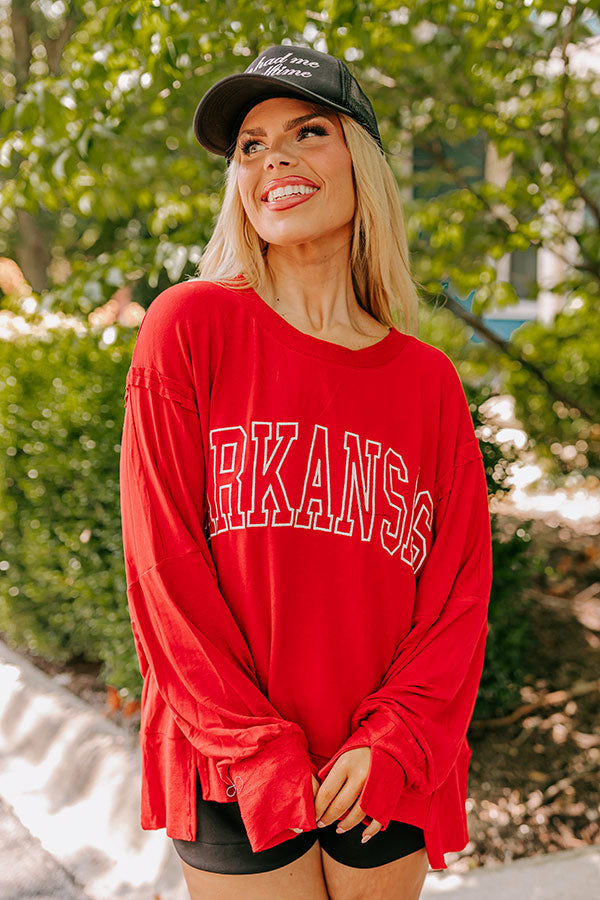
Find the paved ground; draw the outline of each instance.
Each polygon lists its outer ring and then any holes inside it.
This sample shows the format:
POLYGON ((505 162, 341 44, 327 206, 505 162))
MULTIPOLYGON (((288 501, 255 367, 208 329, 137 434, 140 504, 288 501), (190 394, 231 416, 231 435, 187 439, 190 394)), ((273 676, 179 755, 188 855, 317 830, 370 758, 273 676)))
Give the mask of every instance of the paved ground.
POLYGON ((428 876, 421 900, 596 900, 600 895, 600 846, 560 852, 517 861, 506 865, 481 867, 465 875, 450 875, 442 873, 432 873, 428 876))
MULTIPOLYGON (((0 641, 0 795, 25 830, 31 834, 60 869, 71 874, 73 884, 81 886, 86 900, 154 900, 157 893, 161 900, 189 900, 177 855, 164 830, 142 832, 139 823, 141 760, 138 739, 112 722, 0 641)), ((2 873, 10 888, 12 878, 18 883, 22 866, 9 863, 2 873)), ((29 895, 39 900, 45 889, 43 879, 29 895)), ((0 890, 0 900, 9 900, 11 894, 0 890)), ((27 895, 22 892, 14 896, 26 900, 27 895)))
POLYGON ((47 852, 43 848, 39 840, 30 834, 17 817, 12 807, 0 798, 0 897, 4 900, 38 900, 91 900, 81 885, 76 883, 71 873, 67 871, 47 852))
MULTIPOLYGON (((189 900, 178 857, 164 829, 145 833, 139 826, 139 806, 141 762, 138 740, 0 642, 0 900, 167 900, 189 900)), ((600 846, 544 856, 502 866, 480 868, 466 874, 429 873, 421 900, 591 900, 600 895, 600 846)))

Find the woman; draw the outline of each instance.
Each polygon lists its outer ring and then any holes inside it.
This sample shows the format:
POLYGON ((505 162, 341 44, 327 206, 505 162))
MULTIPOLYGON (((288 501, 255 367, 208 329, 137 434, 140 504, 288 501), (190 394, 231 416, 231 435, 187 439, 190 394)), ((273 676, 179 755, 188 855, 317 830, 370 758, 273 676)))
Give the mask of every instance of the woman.
POLYGON ((283 46, 264 51, 245 71, 214 84, 197 107, 193 128, 200 144, 228 159, 227 184, 222 210, 196 279, 172 286, 155 298, 141 324, 127 381, 121 464, 122 520, 130 615, 142 674, 142 829, 166 828, 180 857, 191 898, 277 897, 346 900, 357 897, 418 899, 428 866, 445 869, 444 853, 466 846, 466 780, 470 754, 466 734, 482 670, 492 572, 490 524, 483 462, 462 385, 447 355, 415 338, 417 298, 411 278, 400 202, 370 103, 341 60, 306 48, 283 46))

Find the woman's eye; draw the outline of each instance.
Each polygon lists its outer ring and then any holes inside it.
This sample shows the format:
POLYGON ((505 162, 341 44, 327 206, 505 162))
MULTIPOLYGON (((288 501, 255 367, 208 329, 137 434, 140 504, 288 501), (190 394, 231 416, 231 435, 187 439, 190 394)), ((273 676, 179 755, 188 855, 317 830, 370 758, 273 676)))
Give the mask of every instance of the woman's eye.
POLYGON ((298 135, 299 138, 306 136, 312 133, 318 135, 323 136, 328 134, 327 130, 323 126, 319 125, 305 125, 300 128, 298 135))
POLYGON ((252 155, 252 151, 255 145, 260 145, 260 143, 254 139, 249 139, 243 143, 241 147, 242 152, 246 155, 252 155))
MULTIPOLYGON (((307 136, 314 135, 324 136, 328 134, 328 131, 322 125, 314 124, 316 125, 305 124, 298 130, 297 137, 300 140, 307 136)), ((241 150, 244 155, 248 156, 253 155, 256 148, 263 147, 265 146, 258 140, 249 138, 241 144, 241 150)))

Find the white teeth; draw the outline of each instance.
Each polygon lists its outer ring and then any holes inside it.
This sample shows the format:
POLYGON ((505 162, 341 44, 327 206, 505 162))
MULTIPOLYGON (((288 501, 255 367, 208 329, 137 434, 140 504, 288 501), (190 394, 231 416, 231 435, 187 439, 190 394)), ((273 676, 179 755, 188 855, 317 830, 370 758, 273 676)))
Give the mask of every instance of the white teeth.
POLYGON ((290 196, 294 194, 307 194, 316 192, 318 188, 302 184, 295 185, 290 184, 285 186, 275 188, 268 193, 267 198, 268 202, 284 197, 290 196))

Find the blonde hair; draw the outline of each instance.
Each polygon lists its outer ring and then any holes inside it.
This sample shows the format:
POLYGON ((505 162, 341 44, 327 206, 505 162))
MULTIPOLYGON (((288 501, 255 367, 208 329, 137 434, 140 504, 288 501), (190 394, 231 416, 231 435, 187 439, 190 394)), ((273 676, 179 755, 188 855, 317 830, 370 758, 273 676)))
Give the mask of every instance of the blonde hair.
MULTIPOLYGON (((376 142, 361 125, 347 115, 338 114, 353 164, 356 204, 350 259, 353 286, 359 304, 380 322, 413 335, 417 333, 419 297, 416 288, 420 284, 411 277, 409 254, 400 193, 392 171, 376 142)), ((261 296, 268 291, 267 243, 256 232, 245 212, 237 186, 240 150, 236 149, 225 176, 225 191, 221 208, 212 236, 207 244, 196 273, 203 280, 217 281, 233 288, 252 288, 261 296)))

